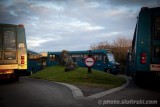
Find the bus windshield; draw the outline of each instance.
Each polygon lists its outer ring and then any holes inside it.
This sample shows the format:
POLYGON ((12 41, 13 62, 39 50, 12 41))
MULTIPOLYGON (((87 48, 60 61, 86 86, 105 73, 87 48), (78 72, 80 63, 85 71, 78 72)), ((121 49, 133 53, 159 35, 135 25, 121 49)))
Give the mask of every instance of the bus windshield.
POLYGON ((115 61, 114 57, 112 53, 107 53, 108 59, 110 61, 115 61))

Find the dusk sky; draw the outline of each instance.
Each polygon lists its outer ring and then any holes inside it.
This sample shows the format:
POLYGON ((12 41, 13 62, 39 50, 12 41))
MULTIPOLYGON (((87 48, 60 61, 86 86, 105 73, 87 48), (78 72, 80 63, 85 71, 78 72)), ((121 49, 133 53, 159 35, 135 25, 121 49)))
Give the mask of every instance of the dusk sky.
POLYGON ((141 7, 160 7, 160 0, 0 0, 0 23, 15 24, 24 24, 26 33, 27 43, 28 49, 33 50, 39 52, 58 51, 67 50, 88 50, 91 44, 96 43, 103 41, 113 42, 118 36, 124 36, 132 39, 136 23, 137 17, 141 7))

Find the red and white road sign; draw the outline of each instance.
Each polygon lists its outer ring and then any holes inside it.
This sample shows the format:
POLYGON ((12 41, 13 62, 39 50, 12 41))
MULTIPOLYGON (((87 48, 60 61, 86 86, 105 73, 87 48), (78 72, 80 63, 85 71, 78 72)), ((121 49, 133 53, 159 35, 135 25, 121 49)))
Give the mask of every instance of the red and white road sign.
POLYGON ((93 66, 95 62, 94 58, 90 57, 88 57, 85 59, 85 63, 87 67, 92 67, 93 66))

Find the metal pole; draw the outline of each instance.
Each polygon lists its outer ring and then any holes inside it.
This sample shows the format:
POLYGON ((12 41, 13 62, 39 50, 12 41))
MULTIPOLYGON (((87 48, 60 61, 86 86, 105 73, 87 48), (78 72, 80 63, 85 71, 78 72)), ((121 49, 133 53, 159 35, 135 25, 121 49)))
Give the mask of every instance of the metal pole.
MULTIPOLYGON (((92 57, 91 50, 89 50, 88 57, 92 57)), ((88 73, 92 73, 91 67, 88 67, 88 73)))

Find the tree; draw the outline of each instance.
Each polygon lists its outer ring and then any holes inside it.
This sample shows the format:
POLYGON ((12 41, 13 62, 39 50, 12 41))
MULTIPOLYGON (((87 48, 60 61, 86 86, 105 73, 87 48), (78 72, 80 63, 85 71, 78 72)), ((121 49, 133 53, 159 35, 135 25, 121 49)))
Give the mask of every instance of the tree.
POLYGON ((96 44, 96 43, 91 44, 90 49, 94 50, 99 49, 110 49, 112 47, 107 41, 103 41, 96 44))
POLYGON ((118 62, 122 65, 120 66, 125 66, 126 60, 127 50, 129 50, 131 46, 131 39, 127 38, 124 36, 119 36, 119 37, 115 39, 112 43, 108 44, 110 43, 106 41, 100 42, 96 44, 94 43, 95 44, 91 44, 90 49, 94 50, 99 49, 111 49, 111 50, 113 53, 117 62, 118 62))
POLYGON ((132 44, 131 40, 123 36, 120 36, 114 40, 112 49, 114 53, 115 59, 121 63, 123 65, 125 65, 126 61, 126 58, 127 52, 130 48, 131 46, 131 42, 132 44))

